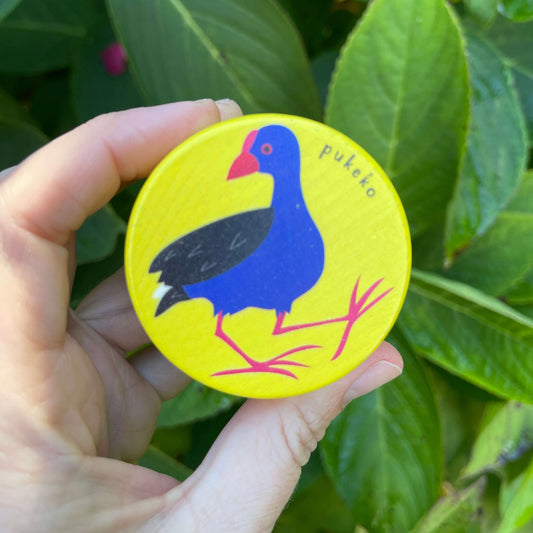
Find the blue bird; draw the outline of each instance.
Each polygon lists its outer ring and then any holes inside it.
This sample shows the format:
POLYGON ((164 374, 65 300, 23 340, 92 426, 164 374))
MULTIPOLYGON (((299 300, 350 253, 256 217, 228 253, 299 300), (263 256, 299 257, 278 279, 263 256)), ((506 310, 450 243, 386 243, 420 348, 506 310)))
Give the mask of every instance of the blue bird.
POLYGON ((280 334, 297 329, 342 321, 349 322, 335 358, 340 354, 355 319, 383 297, 385 293, 364 308, 364 303, 381 280, 373 285, 357 303, 356 298, 357 283, 353 293, 348 314, 342 317, 309 324, 284 327, 283 320, 296 299, 310 290, 323 274, 325 253, 323 240, 306 206, 300 184, 300 150, 298 141, 292 130, 280 125, 269 125, 249 133, 244 142, 242 152, 234 161, 226 179, 231 180, 257 172, 270 174, 274 182, 271 206, 234 215, 202 227, 176 240, 162 250, 154 259, 149 269, 150 273, 161 272, 159 280, 163 285, 155 292, 160 298, 155 317, 181 301, 196 298, 206 298, 213 304, 217 322, 215 334, 243 358, 249 364, 245 368, 220 371, 216 375, 246 372, 272 372, 296 378, 293 372, 279 366, 308 366, 302 363, 286 360, 287 356, 296 352, 319 347, 315 345, 300 346, 266 361, 257 361, 244 352, 223 330, 223 317, 253 307, 275 311, 278 317, 273 334, 280 334))

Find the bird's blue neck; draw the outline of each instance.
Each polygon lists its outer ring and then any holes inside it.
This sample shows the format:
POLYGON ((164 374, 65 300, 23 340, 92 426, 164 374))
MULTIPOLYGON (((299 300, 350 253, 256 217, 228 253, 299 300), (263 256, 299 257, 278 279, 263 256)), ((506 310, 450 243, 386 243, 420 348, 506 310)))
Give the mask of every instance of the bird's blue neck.
POLYGON ((300 178, 300 165, 298 160, 292 160, 290 165, 286 165, 275 172, 274 179, 274 187, 272 201, 276 216, 286 212, 287 207, 290 210, 298 206, 298 208, 305 208, 305 205, 301 189, 300 178))

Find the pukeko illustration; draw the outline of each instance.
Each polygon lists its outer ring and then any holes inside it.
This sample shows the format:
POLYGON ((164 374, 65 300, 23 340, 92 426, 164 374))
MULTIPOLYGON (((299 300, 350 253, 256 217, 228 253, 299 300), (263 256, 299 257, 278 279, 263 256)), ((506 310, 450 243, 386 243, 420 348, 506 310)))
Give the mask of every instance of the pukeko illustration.
POLYGON ((324 268, 325 250, 323 240, 306 206, 300 184, 300 150, 297 138, 289 128, 279 125, 268 125, 249 133, 244 142, 242 153, 234 160, 226 179, 231 180, 259 172, 272 175, 274 183, 271 207, 248 211, 213 222, 179 238, 164 248, 151 263, 149 273, 161 272, 159 279, 161 284, 153 296, 160 299, 155 313, 156 317, 181 301, 196 298, 205 298, 213 304, 217 322, 215 335, 243 358, 247 367, 219 371, 214 376, 248 372, 270 372, 284 375, 297 379, 296 375, 285 367, 307 367, 303 363, 286 359, 290 355, 301 351, 321 347, 316 345, 299 346, 266 361, 258 361, 248 355, 223 330, 224 316, 237 313, 249 307, 276 311, 277 319, 272 335, 277 335, 298 329, 339 322, 347 322, 344 333, 332 360, 342 353, 352 326, 359 317, 389 293, 392 287, 367 304, 368 299, 383 279, 378 280, 357 300, 358 279, 351 296, 348 313, 342 317, 306 324, 284 326, 283 322, 294 301, 313 287, 321 276, 324 268))

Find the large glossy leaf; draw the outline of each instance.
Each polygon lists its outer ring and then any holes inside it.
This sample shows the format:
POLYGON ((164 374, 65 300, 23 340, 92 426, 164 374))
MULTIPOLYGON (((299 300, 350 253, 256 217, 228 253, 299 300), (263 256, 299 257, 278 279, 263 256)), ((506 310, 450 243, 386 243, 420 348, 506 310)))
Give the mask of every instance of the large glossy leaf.
POLYGON ((486 483, 485 479, 481 478, 465 489, 456 491, 441 498, 413 530, 412 533, 454 533, 472 531, 476 529, 469 529, 479 521, 481 516, 481 510, 482 496, 486 483))
POLYGON ((101 22, 90 29, 86 38, 83 42, 74 62, 72 83, 74 104, 79 120, 85 121, 100 114, 141 106, 146 103, 141 96, 128 69, 119 74, 113 74, 107 71, 102 60, 102 54, 106 48, 114 43, 116 39, 111 28, 107 22, 101 22))
POLYGON ((480 419, 484 411, 485 404, 479 397, 480 393, 486 395, 487 393, 479 389, 438 367, 426 364, 426 368, 436 402, 442 429, 442 436, 444 460, 444 479, 453 482, 459 477, 460 473, 469 460, 472 446, 476 438, 480 419))
POLYGON ((439 423, 434 400, 423 370, 406 343, 395 334, 389 338, 400 350, 404 358, 405 366, 403 375, 389 384, 353 402, 333 421, 320 445, 324 462, 338 492, 352 509, 357 521, 372 532, 407 532, 431 506, 437 498, 442 471, 442 454, 439 423))
POLYGON ((308 488, 292 498, 288 505, 279 518, 274 529, 274 533, 325 533, 354 533, 355 521, 349 509, 336 493, 329 479, 323 475, 308 488))
POLYGON ((497 11, 499 0, 465 0, 465 6, 468 12, 483 24, 489 24, 493 20, 497 13, 497 11))
POLYGON ((517 460, 520 456, 533 447, 533 405, 524 404, 517 402, 508 402, 504 403, 488 404, 482 419, 479 433, 473 448, 470 460, 462 473, 463 477, 468 477, 491 471, 499 473, 508 462, 517 460))
POLYGON ((31 118, 8 94, 0 91, 0 171, 17 164, 23 159, 47 142, 47 137, 35 126, 31 118))
POLYGON ((533 403, 533 321, 499 301, 467 285, 431 274, 413 270, 409 291, 399 318, 400 329, 418 353, 451 372, 500 397, 533 403))
POLYGON ((88 217, 77 233, 76 238, 76 251, 78 264, 82 264, 99 261, 111 255, 115 247, 118 235, 126 233, 126 224, 114 211, 110 205, 108 204, 95 213, 88 217))
POLYGON ((533 57, 531 51, 533 44, 533 22, 518 24, 512 22, 502 17, 497 17, 494 23, 487 30, 482 33, 502 54, 506 59, 509 65, 516 69, 528 74, 533 75, 533 57))
POLYGON ((75 128, 79 123, 75 116, 71 99, 71 78, 70 73, 65 72, 61 75, 56 75, 45 78, 39 85, 33 93, 31 103, 31 114, 39 124, 45 134, 51 138, 54 138, 75 128))
POLYGON ((531 269, 523 278, 506 293, 505 297, 506 301, 512 305, 518 305, 533 304, 533 269, 531 269))
POLYGON ((174 398, 163 403, 161 411, 158 420, 158 427, 164 427, 175 426, 184 424, 209 417, 228 409, 234 404, 242 400, 240 398, 222 393, 209 388, 197 382, 192 382, 184 391, 174 398))
MULTIPOLYGON (((517 532, 519 528, 527 525, 532 526, 533 514, 533 461, 531 461, 527 469, 518 478, 511 494, 509 494, 502 510, 503 521, 496 533, 508 533, 517 532)), ((520 532, 526 533, 531 531, 530 527, 524 530, 520 529, 520 532)), ((503 486, 502 493, 505 494, 507 487, 503 486)))
POLYGON ((527 121, 531 140, 533 140, 533 57, 531 53, 533 47, 533 22, 516 24, 502 17, 497 17, 494 23, 486 30, 478 28, 475 30, 496 47, 512 70, 515 78, 517 88, 527 121))
POLYGON ((338 50, 352 29, 358 16, 365 9, 361 2, 340 2, 336 0, 277 0, 278 4, 289 14, 296 25, 304 41, 309 54, 313 58, 326 51, 338 50))
POLYGON ((416 236, 442 218, 455 184, 468 116, 469 108, 467 74, 463 45, 457 25, 445 2, 433 0, 376 0, 370 6, 344 47, 337 65, 330 90, 326 112, 326 121, 359 143, 380 163, 398 191, 406 209, 412 235, 416 236))
POLYGON ((458 250, 468 245, 472 238, 486 231, 515 192, 525 167, 527 152, 527 140, 524 120, 519 100, 513 86, 512 76, 497 53, 479 38, 472 36, 468 38, 467 47, 471 83, 472 113, 465 152, 453 200, 449 206, 446 236, 446 253, 449 258, 458 250))
POLYGON ((8 93, 0 89, 0 119, 2 122, 17 123, 24 123, 34 125, 36 125, 30 114, 8 93))
POLYGON ((502 0, 501 3, 502 10, 501 10, 503 14, 514 21, 521 22, 533 19, 533 0, 502 0))
POLYGON ((338 51, 335 50, 324 53, 316 57, 311 64, 313 75, 317 85, 322 104, 325 105, 334 68, 338 55, 338 51))
POLYGON ((21 1, 22 0, 0 0, 0 21, 12 11, 21 1))
POLYGON ((446 272, 446 276, 469 284, 493 296, 499 296, 505 293, 514 286, 521 284, 533 267, 533 172, 524 175, 521 185, 516 194, 516 199, 506 207, 486 233, 473 241, 470 247, 459 256, 452 267, 446 272))
POLYGON ((318 118, 321 114, 318 95, 304 51, 295 29, 286 15, 272 0, 216 0, 123 0, 108 0, 110 13, 142 87, 150 102, 157 103, 206 97, 235 99, 246 112, 276 111, 318 118))
POLYGON ((513 73, 516 87, 520 100, 529 135, 530 144, 533 144, 533 75, 529 75, 513 68, 513 73))
POLYGON ((16 124, 9 124, 3 123, 0 119, 0 169, 8 168, 21 162, 23 159, 46 143, 47 139, 42 133, 35 128, 27 124, 20 123, 16 124))
POLYGON ((145 454, 139 459, 138 464, 156 471, 173 477, 179 481, 184 481, 193 472, 189 468, 166 454, 151 444, 145 454))
POLYGON ((70 304, 72 308, 76 308, 86 295, 100 283, 119 269, 123 265, 124 247, 125 236, 119 235, 115 249, 111 254, 101 261, 79 265, 76 271, 71 296, 71 300, 70 304))
POLYGON ((37 73, 66 66, 71 61, 73 52, 79 44, 85 35, 87 25, 91 23, 93 12, 90 2, 86 0, 67 1, 63 0, 25 0, 0 23, 0 71, 24 74, 37 73))

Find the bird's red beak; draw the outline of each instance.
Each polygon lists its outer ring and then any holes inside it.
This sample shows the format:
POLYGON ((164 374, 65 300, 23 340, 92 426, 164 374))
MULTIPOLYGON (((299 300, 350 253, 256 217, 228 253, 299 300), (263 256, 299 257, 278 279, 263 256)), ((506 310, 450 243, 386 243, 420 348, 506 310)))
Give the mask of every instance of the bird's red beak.
POLYGON ((241 154, 235 159, 229 171, 227 180, 238 178, 247 175, 251 174, 259 170, 259 163, 255 156, 249 152, 254 142, 258 132, 258 130, 254 130, 249 133, 244 142, 241 154))

